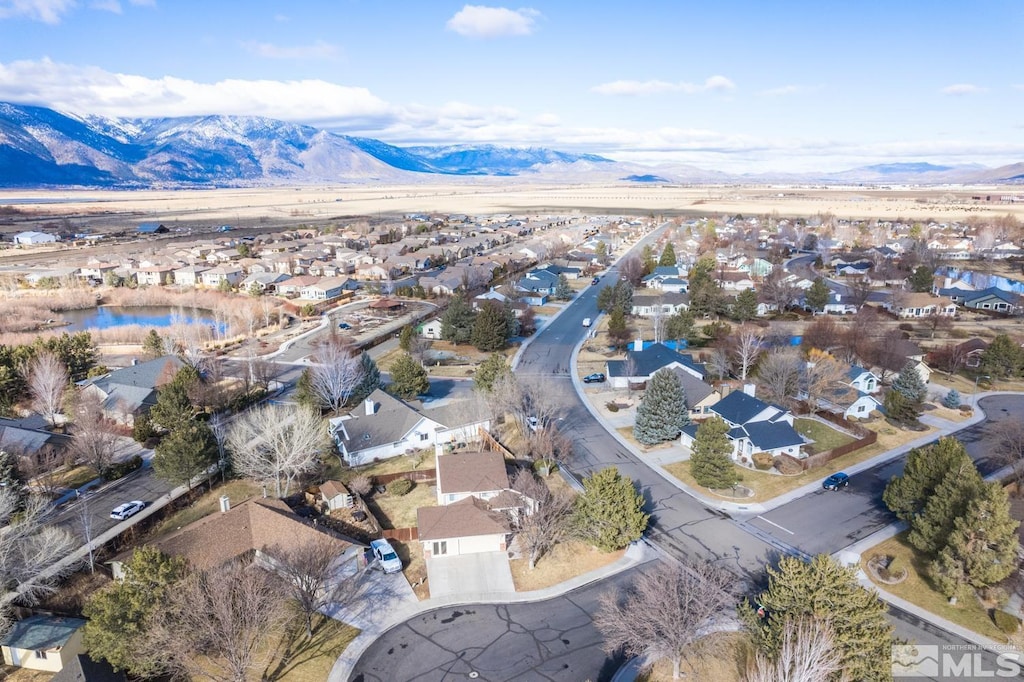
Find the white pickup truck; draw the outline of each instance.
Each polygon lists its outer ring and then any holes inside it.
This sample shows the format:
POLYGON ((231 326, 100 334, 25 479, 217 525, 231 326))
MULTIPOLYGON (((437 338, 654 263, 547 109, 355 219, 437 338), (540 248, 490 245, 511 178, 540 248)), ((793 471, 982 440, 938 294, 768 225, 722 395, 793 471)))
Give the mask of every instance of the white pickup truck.
POLYGON ((583 319, 582 324, 583 327, 590 327, 592 323, 592 319, 588 317, 583 319))

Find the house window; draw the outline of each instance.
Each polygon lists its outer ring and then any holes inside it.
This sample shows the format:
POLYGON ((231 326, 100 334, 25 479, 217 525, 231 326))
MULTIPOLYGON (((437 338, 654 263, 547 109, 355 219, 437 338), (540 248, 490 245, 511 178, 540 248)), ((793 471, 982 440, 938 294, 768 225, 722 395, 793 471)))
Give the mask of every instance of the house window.
POLYGON ((428 439, 429 435, 426 433, 423 433, 419 434, 419 439, 420 441, 424 441, 428 439))
POLYGON ((436 556, 447 555, 447 541, 436 541, 432 543, 433 545, 432 555, 436 556))
POLYGON ((38 659, 46 659, 47 657, 47 652, 43 650, 36 650, 34 653, 34 657, 38 659))
POLYGON ((452 493, 450 493, 445 495, 448 504, 452 503, 456 501, 456 494, 452 493))
POLYGON ((858 406, 858 413, 866 411, 865 410, 865 406, 863 405, 858 406))

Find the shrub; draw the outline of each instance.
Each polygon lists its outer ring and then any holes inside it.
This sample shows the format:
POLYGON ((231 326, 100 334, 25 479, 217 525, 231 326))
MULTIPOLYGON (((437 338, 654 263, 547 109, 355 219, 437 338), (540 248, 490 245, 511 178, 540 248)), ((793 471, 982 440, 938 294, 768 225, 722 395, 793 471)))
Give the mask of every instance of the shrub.
POLYGON ((606 408, 611 412, 616 412, 620 409, 616 402, 615 404, 614 402, 610 402, 606 404, 606 408))
POLYGON ((902 331, 911 332, 915 329, 911 323, 902 323, 898 325, 898 329, 902 331))
POLYGON ((373 486, 370 477, 363 475, 357 475, 350 480, 347 485, 350 491, 360 496, 366 496, 371 491, 373 486))
POLYGON ((943 406, 951 409, 955 409, 961 406, 961 398, 959 393, 955 388, 950 390, 942 401, 943 406))
POLYGON ((142 443, 157 435, 157 433, 151 422, 150 417, 146 414, 140 414, 135 418, 133 426, 133 437, 137 442, 142 443))
POLYGON ((552 459, 542 459, 544 458, 533 461, 532 466, 534 472, 544 477, 546 477, 557 470, 557 463, 552 459))
POLYGON ((888 563, 886 569, 892 579, 897 579, 903 576, 906 570, 906 563, 901 557, 893 557, 888 563))
POLYGON ((143 464, 142 456, 136 455, 131 458, 123 462, 114 463, 105 469, 102 473, 102 477, 108 481, 113 481, 122 478, 128 474, 141 468, 143 464))
POLYGON ((759 470, 768 470, 774 465, 774 458, 770 453, 764 452, 754 452, 751 457, 755 467, 759 470))
POLYGON ((993 610, 993 620, 996 626, 1004 633, 1010 635, 1017 633, 1020 628, 1021 620, 1015 616, 1000 609, 993 610))
POLYGON ((398 479, 388 484, 387 489, 388 493, 398 496, 403 496, 409 493, 414 488, 414 482, 408 479, 402 478, 403 479, 398 479))
POLYGON ((965 414, 969 414, 973 413, 973 406, 964 404, 962 404, 959 408, 960 411, 965 414))
POLYGON ((949 331, 949 337, 957 339, 967 339, 970 335, 968 330, 959 327, 955 327, 949 331))

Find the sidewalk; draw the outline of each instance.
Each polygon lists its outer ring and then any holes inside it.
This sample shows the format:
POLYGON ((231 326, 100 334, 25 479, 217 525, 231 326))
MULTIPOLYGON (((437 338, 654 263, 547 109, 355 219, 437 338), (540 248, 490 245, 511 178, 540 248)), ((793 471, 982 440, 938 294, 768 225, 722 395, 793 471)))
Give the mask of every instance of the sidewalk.
POLYGON ((369 646, 388 630, 416 616, 436 609, 469 604, 490 603, 517 603, 541 601, 562 595, 575 589, 606 578, 656 558, 657 552, 641 541, 630 544, 622 558, 609 565, 545 589, 526 592, 512 592, 465 594, 450 598, 429 599, 413 603, 405 602, 402 606, 387 614, 387 618, 374 622, 366 621, 366 627, 345 649, 332 668, 328 680, 332 682, 347 682, 357 663, 369 646))

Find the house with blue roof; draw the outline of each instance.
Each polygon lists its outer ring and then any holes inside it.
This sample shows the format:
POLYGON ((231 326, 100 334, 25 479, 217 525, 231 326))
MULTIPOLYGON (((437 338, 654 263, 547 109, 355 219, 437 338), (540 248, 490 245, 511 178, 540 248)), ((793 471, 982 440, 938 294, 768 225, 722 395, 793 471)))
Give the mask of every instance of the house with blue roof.
POLYGON ((548 297, 554 294, 558 284, 558 275, 543 269, 534 269, 527 273, 515 283, 515 289, 522 294, 520 299, 532 305, 544 305, 548 297))
POLYGON ((702 381, 707 377, 704 366, 694 361, 691 354, 680 353, 660 343, 653 343, 643 349, 643 340, 637 339, 634 343, 632 349, 627 351, 625 360, 606 360, 605 374, 612 388, 628 388, 630 384, 644 384, 659 370, 665 368, 673 369, 677 368, 702 381))
POLYGON ((5 660, 9 665, 36 670, 52 672, 59 672, 78 655, 84 653, 82 628, 86 623, 85 619, 44 615, 33 615, 15 623, 0 642, 0 646, 5 660))
MULTIPOLYGON (((793 428, 793 414, 787 410, 764 402, 754 396, 754 386, 748 383, 742 391, 734 391, 709 408, 709 412, 722 418, 731 427, 727 435, 733 446, 732 458, 741 462, 749 463, 753 454, 757 452, 768 452, 774 457, 784 454, 797 458, 803 458, 802 445, 807 441, 793 428)), ((682 446, 692 449, 696 436, 698 425, 692 424, 683 428, 680 440, 682 446)))
POLYGON ((165 234, 170 231, 167 227, 160 223, 142 223, 137 228, 137 234, 165 234))
POLYGON ((990 287, 979 291, 964 292, 961 304, 968 309, 991 311, 1009 315, 1017 312, 1021 306, 1021 297, 1013 292, 1007 291, 994 287, 990 287))

